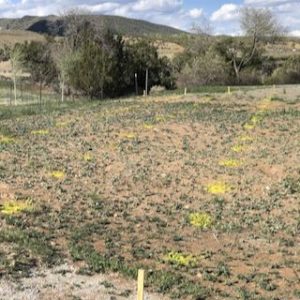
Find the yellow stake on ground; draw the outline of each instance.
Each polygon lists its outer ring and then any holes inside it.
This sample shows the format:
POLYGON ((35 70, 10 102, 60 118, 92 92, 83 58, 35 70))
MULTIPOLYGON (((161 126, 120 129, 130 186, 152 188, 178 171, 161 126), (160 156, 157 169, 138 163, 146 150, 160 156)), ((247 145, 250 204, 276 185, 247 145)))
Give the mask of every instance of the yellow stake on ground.
POLYGON ((231 92, 231 88, 232 87, 228 86, 228 93, 230 96, 231 92))
POLYGON ((144 300, 144 270, 140 269, 139 271, 138 269, 138 285, 137 296, 137 300, 144 300))

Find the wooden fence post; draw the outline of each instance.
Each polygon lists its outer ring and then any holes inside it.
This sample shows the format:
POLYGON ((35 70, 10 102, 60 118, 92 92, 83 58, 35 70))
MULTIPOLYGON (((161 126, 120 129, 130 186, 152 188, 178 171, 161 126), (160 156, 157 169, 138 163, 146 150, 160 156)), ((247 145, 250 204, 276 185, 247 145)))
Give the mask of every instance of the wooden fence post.
POLYGON ((149 72, 147 67, 146 71, 146 75, 145 86, 145 92, 146 90, 145 96, 148 96, 148 86, 149 72))
POLYGON ((138 96, 138 77, 136 76, 138 76, 136 72, 135 74, 135 86, 136 96, 138 96))

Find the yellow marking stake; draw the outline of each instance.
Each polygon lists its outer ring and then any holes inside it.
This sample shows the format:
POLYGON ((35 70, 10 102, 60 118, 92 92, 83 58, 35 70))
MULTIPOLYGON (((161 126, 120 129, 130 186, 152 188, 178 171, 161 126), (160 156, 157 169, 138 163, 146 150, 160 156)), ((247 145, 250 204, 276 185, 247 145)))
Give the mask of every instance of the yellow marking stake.
POLYGON ((135 139, 136 137, 137 136, 133 133, 125 133, 121 134, 121 137, 129 139, 135 139))
POLYGON ((139 271, 138 269, 138 287, 137 296, 137 300, 144 300, 144 270, 140 269, 139 271))

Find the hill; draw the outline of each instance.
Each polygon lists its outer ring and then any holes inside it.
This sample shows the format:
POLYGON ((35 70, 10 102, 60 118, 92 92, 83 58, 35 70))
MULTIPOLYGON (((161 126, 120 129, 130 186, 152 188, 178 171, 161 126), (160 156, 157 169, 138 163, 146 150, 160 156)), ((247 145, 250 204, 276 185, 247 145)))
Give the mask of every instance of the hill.
MULTIPOLYGON (((100 15, 92 15, 86 17, 98 27, 103 27, 120 33, 124 35, 133 36, 155 35, 166 36, 183 34, 185 32, 168 26, 151 23, 146 21, 116 16, 100 15)), ((26 16, 19 19, 0 19, 0 29, 5 30, 23 30, 46 34, 57 35, 63 35, 65 26, 61 17, 55 16, 38 17, 34 16, 26 16)))

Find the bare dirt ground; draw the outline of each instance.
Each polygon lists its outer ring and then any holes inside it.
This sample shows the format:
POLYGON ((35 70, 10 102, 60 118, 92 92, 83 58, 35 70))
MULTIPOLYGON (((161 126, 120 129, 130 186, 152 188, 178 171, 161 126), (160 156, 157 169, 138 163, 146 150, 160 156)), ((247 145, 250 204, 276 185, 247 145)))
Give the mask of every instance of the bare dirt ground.
POLYGON ((4 299, 9 299, 6 293, 21 293, 12 282, 18 279, 23 287, 38 286, 38 296, 61 292, 61 287, 70 282, 62 297, 74 296, 80 299, 93 299, 91 295, 101 295, 100 299, 107 297, 134 297, 134 281, 137 269, 142 267, 147 271, 146 290, 152 293, 149 299, 163 299, 161 295, 165 294, 176 299, 267 299, 294 300, 300 297, 299 201, 300 197, 300 90, 296 87, 277 87, 268 90, 262 89, 225 94, 174 96, 85 105, 68 111, 1 121, 0 180, 0 262, 1 286, 6 286, 4 299), (65 268, 72 271, 57 275, 55 269, 66 261, 71 262, 65 268), (46 277, 32 276, 32 270, 44 270, 46 277), (109 274, 117 272, 121 275, 98 275, 104 273, 109 274), (77 270, 75 275, 71 265, 77 270))
MULTIPOLYGON (((30 278, 23 278, 16 282, 10 281, 1 281, 0 295, 0 299, 19 300, 71 300, 75 299, 90 300, 120 300, 124 299, 137 300, 136 289, 136 283, 133 281, 125 280, 116 274, 105 275, 99 274, 91 276, 81 275, 77 274, 75 268, 68 265, 62 265, 52 269, 35 270, 30 278)), ((152 294, 145 292, 145 300, 166 300, 169 298, 156 294, 152 294)))

